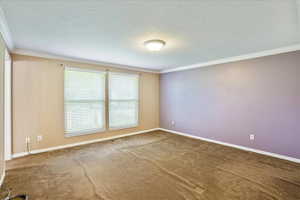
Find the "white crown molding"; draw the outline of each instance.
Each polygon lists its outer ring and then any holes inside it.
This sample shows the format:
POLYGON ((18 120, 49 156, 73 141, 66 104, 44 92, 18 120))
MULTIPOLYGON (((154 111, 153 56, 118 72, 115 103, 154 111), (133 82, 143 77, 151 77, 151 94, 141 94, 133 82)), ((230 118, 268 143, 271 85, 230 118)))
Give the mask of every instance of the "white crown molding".
POLYGON ((152 70, 125 65, 119 64, 109 63, 84 59, 57 55, 32 50, 22 49, 17 48, 11 51, 12 53, 22 55, 39 57, 52 59, 56 59, 68 61, 85 63, 105 66, 117 68, 130 70, 142 72, 154 73, 158 73, 162 74, 172 72, 188 70, 198 68, 211 66, 233 62, 246 60, 251 59, 268 56, 291 52, 300 50, 300 44, 295 44, 297 45, 293 45, 285 47, 269 50, 249 54, 214 60, 212 61, 199 63, 191 65, 183 66, 165 70, 152 70))
POLYGON ((4 40, 8 49, 10 50, 8 51, 12 51, 14 49, 14 45, 11 35, 11 33, 8 26, 3 9, 2 9, 0 5, 0 33, 1 33, 4 40))
POLYGON ((154 73, 160 73, 160 71, 147 69, 131 66, 119 64, 111 63, 104 62, 91 60, 80 58, 71 57, 56 55, 43 52, 30 50, 17 48, 13 50, 12 49, 12 53, 22 55, 38 57, 46 58, 51 59, 56 59, 60 60, 65 61, 77 62, 90 64, 99 65, 116 68, 129 70, 141 72, 154 73))
POLYGON ((160 73, 167 73, 171 72, 180 71, 198 68, 202 67, 206 67, 215 65, 222 64, 239 61, 245 60, 262 57, 274 55, 291 52, 295 51, 300 50, 300 44, 296 44, 298 45, 293 45, 285 47, 269 50, 259 52, 237 56, 226 58, 215 60, 207 62, 198 63, 196 64, 178 67, 172 69, 162 70, 161 69, 160 73))
POLYGON ((296 163, 300 163, 300 159, 287 156, 269 152, 264 151, 246 147, 244 146, 237 145, 219 141, 201 137, 197 136, 191 135, 190 134, 172 130, 161 128, 159 128, 159 130, 183 136, 205 141, 218 144, 235 148, 256 153, 281 159, 291 161, 296 163))
POLYGON ((29 152, 22 152, 13 154, 12 158, 14 159, 16 158, 23 157, 28 155, 42 153, 57 150, 74 147, 77 146, 85 145, 99 142, 111 140, 126 137, 141 134, 159 130, 159 128, 155 128, 151 129, 135 132, 110 137, 97 139, 93 140, 90 140, 82 142, 69 144, 65 145, 58 146, 42 149, 33 150, 29 152))
POLYGON ((109 63, 103 62, 84 59, 78 58, 69 57, 57 55, 36 51, 16 48, 17 49, 12 50, 12 53, 23 55, 39 57, 52 59, 56 59, 68 61, 78 62, 92 64, 100 65, 117 68, 130 70, 142 72, 155 73, 162 73, 160 74, 166 73, 180 71, 188 70, 198 68, 211 66, 233 62, 251 59, 268 56, 291 52, 300 50, 300 44, 295 44, 297 45, 293 45, 285 47, 269 50, 248 54, 232 57, 215 60, 212 61, 199 63, 191 65, 183 66, 165 70, 152 70, 119 64, 109 63))
MULTIPOLYGON (((197 63, 192 65, 188 65, 164 70, 153 70, 120 64, 103 62, 99 61, 91 60, 80 58, 70 57, 58 55, 37 51, 25 49, 15 48, 10 48, 11 52, 15 54, 30 56, 40 57, 45 58, 62 60, 67 61, 78 62, 105 66, 117 68, 150 73, 158 73, 162 74, 172 72, 188 70, 198 68, 211 66, 233 62, 241 61, 246 60, 262 57, 281 54, 300 50, 300 44, 295 44, 297 45, 293 45, 275 49, 262 51, 254 53, 237 56, 220 59, 215 60, 206 62, 197 63)), ((1 19, 1 9, 0 11, 0 21, 1 19)), ((1 27, 2 27, 0 22, 0 30, 2 30, 1 27)))

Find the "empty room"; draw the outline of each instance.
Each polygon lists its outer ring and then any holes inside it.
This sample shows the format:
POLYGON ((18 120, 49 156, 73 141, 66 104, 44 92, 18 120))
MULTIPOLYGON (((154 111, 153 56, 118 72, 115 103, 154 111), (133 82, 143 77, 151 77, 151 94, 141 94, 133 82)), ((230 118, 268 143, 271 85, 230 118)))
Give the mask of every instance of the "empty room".
POLYGON ((300 200, 300 0, 43 0, 0 0, 0 200, 206 200, 300 200))

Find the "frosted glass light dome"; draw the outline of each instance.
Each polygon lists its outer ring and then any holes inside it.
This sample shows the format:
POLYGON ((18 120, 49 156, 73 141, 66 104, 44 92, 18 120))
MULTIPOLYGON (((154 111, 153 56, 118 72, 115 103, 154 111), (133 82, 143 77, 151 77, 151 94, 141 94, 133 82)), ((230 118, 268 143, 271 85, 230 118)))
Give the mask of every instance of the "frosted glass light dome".
POLYGON ((154 39, 156 40, 149 40, 144 42, 144 46, 150 51, 159 51, 165 46, 166 42, 162 40, 154 39))

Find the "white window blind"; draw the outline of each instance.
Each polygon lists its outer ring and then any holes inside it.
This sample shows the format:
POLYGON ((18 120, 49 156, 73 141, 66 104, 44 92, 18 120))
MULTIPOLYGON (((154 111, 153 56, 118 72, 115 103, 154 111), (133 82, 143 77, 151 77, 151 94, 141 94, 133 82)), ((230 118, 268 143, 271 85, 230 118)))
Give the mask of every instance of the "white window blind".
POLYGON ((139 100, 139 74, 116 73, 112 72, 109 75, 109 129, 118 129, 125 128, 134 127, 138 126, 139 100))
POLYGON ((88 70, 84 69, 66 67, 65 70, 64 100, 65 108, 65 132, 66 136, 71 136, 99 132, 105 130, 105 72, 101 71, 88 70))

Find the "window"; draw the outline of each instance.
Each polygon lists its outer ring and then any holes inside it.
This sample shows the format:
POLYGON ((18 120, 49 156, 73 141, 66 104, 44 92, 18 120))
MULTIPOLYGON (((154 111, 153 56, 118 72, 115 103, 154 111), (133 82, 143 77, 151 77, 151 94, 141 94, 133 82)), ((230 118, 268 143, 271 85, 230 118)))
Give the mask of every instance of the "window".
POLYGON ((105 130, 105 72, 101 71, 83 69, 66 67, 65 70, 65 83, 64 87, 65 93, 64 99, 65 111, 65 135, 68 136, 80 135, 85 134, 99 132, 105 130))
POLYGON ((77 68, 65 67, 65 92, 64 96, 65 112, 65 136, 73 136, 99 132, 103 131, 107 128, 105 117, 109 116, 108 124, 109 129, 118 129, 134 127, 138 126, 139 108, 139 74, 134 74, 110 72, 108 78, 108 84, 106 87, 106 72, 102 71, 90 70, 77 68), (105 91, 109 92, 108 96, 105 95, 105 91), (108 99, 108 103, 106 105, 106 98, 108 99), (107 105, 109 109, 105 109, 107 105))
POLYGON ((138 126, 139 96, 139 74, 116 73, 112 72, 109 75, 109 129, 118 129, 125 128, 134 127, 138 126))

